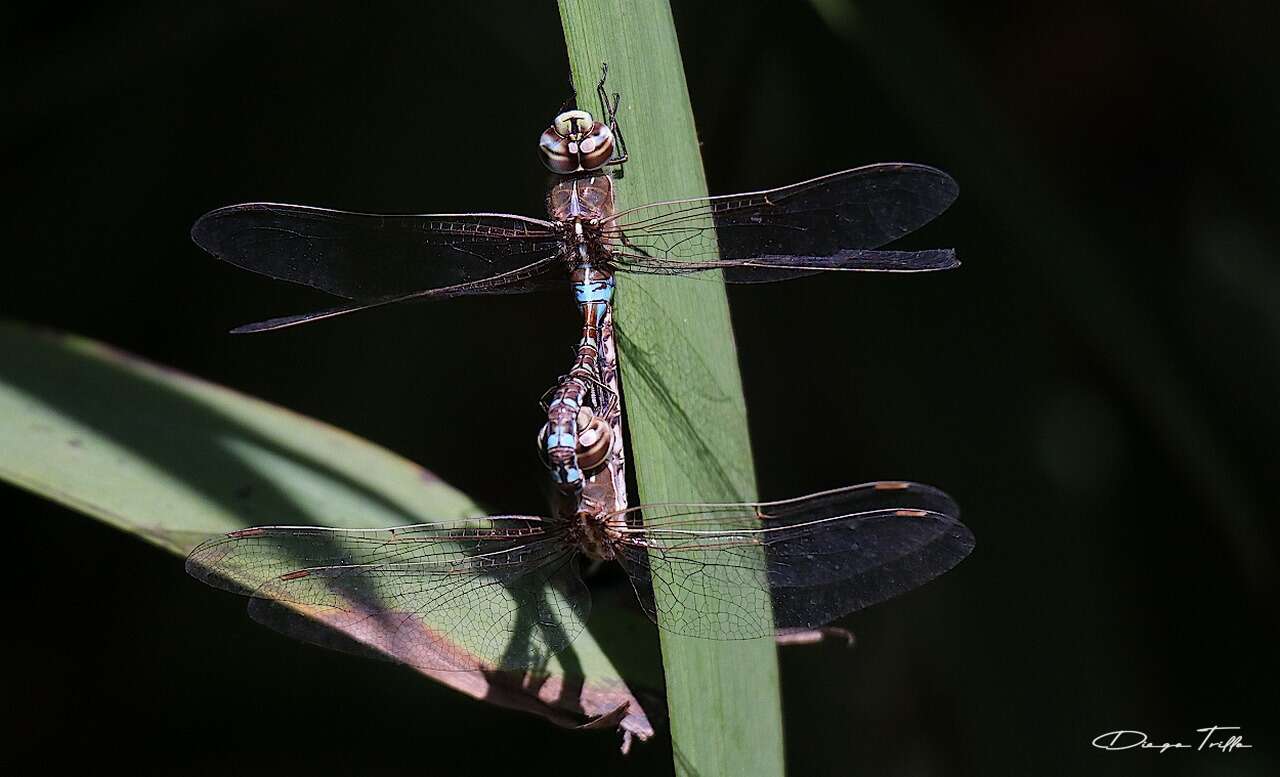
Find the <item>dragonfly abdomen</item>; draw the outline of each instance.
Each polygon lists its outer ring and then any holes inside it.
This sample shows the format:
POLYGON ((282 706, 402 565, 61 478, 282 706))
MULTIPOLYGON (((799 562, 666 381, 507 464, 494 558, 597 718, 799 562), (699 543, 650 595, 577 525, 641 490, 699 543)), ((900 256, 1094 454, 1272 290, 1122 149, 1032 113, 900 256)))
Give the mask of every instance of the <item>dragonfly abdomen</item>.
POLYGON ((554 392, 548 406, 548 420, 542 434, 546 460, 556 485, 567 491, 578 491, 583 485, 584 473, 597 468, 605 462, 612 445, 612 434, 609 425, 594 409, 600 407, 599 394, 600 324, 607 313, 614 286, 613 275, 586 262, 575 268, 571 276, 583 319, 583 334, 577 348, 575 362, 566 378, 554 392))

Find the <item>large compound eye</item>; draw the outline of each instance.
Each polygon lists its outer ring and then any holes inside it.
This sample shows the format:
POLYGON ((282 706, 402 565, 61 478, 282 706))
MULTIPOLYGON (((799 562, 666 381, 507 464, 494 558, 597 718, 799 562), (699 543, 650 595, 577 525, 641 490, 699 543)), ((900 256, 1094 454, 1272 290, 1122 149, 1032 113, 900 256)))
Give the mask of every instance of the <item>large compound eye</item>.
POLYGON ((547 168, 554 173, 565 175, 571 173, 579 169, 578 154, 571 147, 571 142, 567 138, 561 137, 553 128, 549 128, 541 134, 539 142, 540 157, 547 168))
POLYGON ((614 149, 614 138, 609 127, 597 121, 591 128, 590 132, 579 141, 578 145, 582 167, 587 170, 596 170, 606 165, 613 155, 614 149))
POLYGON ((580 468, 584 471, 589 472, 597 469, 606 463, 612 447, 612 429, 604 419, 598 416, 593 416, 584 425, 580 416, 580 428, 575 449, 576 454, 580 468))
POLYGON ((588 112, 580 110, 571 110, 559 114, 553 122, 552 129, 562 137, 571 138, 588 133, 592 128, 594 123, 592 118, 588 112))

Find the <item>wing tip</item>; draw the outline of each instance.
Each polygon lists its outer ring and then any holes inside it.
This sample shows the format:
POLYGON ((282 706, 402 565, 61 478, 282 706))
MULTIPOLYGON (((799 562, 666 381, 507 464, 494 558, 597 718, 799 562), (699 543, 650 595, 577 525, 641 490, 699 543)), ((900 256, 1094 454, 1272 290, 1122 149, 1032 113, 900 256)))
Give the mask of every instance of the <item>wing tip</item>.
POLYGON ((209 230, 209 223, 218 211, 214 210, 204 214, 197 219, 192 225, 189 231, 189 236, 193 243, 211 255, 215 255, 211 247, 212 241, 212 236, 209 230))
POLYGON ((229 334, 242 335, 281 330, 312 321, 321 320, 356 310, 361 308, 339 308, 285 316, 240 325, 230 330, 229 334))
POLYGON ((233 328, 228 331, 229 334, 237 335, 258 333, 265 331, 270 331, 274 327, 267 326, 271 321, 255 322, 241 325, 233 328))
POLYGON ((190 237, 194 243, 210 254, 220 258, 220 256, 216 251, 216 230, 212 227, 226 215, 242 210, 257 203, 243 203, 224 206, 208 211, 196 219, 189 232, 190 237))

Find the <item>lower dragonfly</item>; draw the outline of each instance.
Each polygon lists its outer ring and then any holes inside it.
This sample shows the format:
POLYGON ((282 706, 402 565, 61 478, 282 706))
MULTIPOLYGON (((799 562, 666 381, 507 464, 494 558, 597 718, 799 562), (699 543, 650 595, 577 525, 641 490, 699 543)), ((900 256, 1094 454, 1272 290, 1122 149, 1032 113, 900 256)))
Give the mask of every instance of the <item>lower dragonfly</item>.
POLYGON ((762 637, 784 630, 816 628, 844 615, 914 589, 953 568, 974 548, 973 534, 958 520, 958 505, 941 490, 917 483, 881 481, 775 502, 732 504, 661 504, 615 510, 606 484, 596 501, 587 487, 575 509, 549 517, 514 515, 437 522, 383 529, 356 530, 302 526, 268 526, 235 531, 200 544, 187 559, 187 571, 208 584, 253 597, 249 611, 255 618, 296 637, 316 642, 316 619, 354 638, 352 645, 322 644, 360 652, 367 647, 416 667, 451 670, 486 669, 535 670, 572 644, 588 617, 591 597, 578 571, 578 557, 621 562, 647 615, 665 630, 693 637, 728 640, 762 637))

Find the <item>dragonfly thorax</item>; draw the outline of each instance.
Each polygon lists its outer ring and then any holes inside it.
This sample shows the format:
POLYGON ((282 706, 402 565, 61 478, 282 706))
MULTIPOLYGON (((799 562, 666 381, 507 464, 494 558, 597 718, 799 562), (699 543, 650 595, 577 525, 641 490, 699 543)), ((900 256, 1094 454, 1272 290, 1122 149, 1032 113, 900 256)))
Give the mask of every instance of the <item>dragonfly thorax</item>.
POLYGON ((614 211, 613 181, 609 175, 593 175, 560 181, 550 189, 547 199, 547 210, 553 220, 563 223, 581 222, 583 228, 589 233, 595 225, 591 223, 611 217, 614 211))
POLYGON ((551 126, 544 130, 539 141, 539 150, 545 166, 554 173, 561 175, 597 170, 608 164, 614 153, 615 142, 612 130, 606 125, 593 119, 587 111, 571 110, 558 115, 551 126))
POLYGON ((591 559, 610 560, 615 559, 613 544, 616 538, 603 515, 580 506, 576 519, 574 538, 580 550, 591 559))

